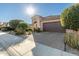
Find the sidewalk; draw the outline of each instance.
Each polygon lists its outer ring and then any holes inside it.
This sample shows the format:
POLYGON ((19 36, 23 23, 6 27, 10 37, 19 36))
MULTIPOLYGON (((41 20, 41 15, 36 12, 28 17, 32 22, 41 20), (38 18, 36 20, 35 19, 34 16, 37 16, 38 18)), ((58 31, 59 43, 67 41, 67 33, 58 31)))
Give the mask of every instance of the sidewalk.
MULTIPOLYGON (((1 32, 3 33, 0 33, 0 44, 3 49, 1 49, 6 51, 4 52, 8 52, 4 55, 8 56, 6 55, 17 56, 24 56, 22 55, 27 54, 27 52, 35 47, 35 45, 32 37, 31 36, 32 35, 29 36, 25 39, 23 39, 23 38, 12 35, 5 33, 1 32), (29 38, 31 37, 31 39, 29 38)), ((1 50, 0 52, 1 54, 1 50)))

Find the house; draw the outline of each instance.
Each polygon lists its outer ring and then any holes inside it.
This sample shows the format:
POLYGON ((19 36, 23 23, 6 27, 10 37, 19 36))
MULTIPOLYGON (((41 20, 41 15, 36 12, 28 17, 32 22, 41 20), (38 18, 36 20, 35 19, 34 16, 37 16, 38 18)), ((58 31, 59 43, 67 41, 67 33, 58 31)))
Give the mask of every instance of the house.
POLYGON ((9 23, 7 22, 0 22, 0 26, 4 27, 8 27, 9 25, 9 23))
POLYGON ((32 17, 32 24, 34 29, 41 28, 39 29, 43 31, 54 32, 64 32, 65 30, 61 27, 60 20, 60 16, 58 15, 54 16, 50 16, 44 17, 37 15, 36 15, 32 17))

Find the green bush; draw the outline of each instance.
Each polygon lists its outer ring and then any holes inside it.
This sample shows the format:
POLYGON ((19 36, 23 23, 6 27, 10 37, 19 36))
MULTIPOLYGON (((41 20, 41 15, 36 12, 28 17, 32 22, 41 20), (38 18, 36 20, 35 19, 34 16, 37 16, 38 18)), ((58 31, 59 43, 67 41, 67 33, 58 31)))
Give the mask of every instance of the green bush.
POLYGON ((26 32, 27 27, 28 29, 28 25, 25 23, 22 23, 18 24, 18 25, 15 30, 16 34, 20 35, 21 34, 25 34, 26 32))
POLYGON ((15 30, 19 23, 24 22, 23 20, 14 19, 14 20, 9 21, 9 25, 11 29, 12 28, 14 30, 15 30))
POLYGON ((15 32, 17 36, 18 35, 25 34, 26 32, 26 31, 22 29, 16 28, 15 32))
POLYGON ((30 28, 27 28, 26 31, 32 31, 30 32, 34 31, 30 28))
POLYGON ((32 34, 32 31, 28 31, 28 35, 32 34))
POLYGON ((37 32, 42 32, 40 28, 38 28, 33 31, 37 32))
POLYGON ((2 27, 2 26, 1 24, 0 27, 0 31, 2 27))
POLYGON ((1 30, 4 31, 11 31, 13 29, 9 27, 1 27, 1 30))
POLYGON ((63 11, 60 18, 62 19, 60 19, 62 27, 66 29, 70 29, 75 30, 77 31, 79 28, 79 4, 76 4, 70 7, 65 9, 64 12, 63 11))

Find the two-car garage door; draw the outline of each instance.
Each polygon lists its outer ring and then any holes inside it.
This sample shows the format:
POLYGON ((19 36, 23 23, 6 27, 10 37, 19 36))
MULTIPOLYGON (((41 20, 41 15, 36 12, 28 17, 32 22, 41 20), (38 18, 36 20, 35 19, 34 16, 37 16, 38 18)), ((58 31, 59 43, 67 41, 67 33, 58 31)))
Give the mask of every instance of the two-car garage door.
POLYGON ((44 31, 53 32, 64 32, 64 31, 61 26, 59 22, 46 22, 48 23, 43 23, 43 29, 44 31))

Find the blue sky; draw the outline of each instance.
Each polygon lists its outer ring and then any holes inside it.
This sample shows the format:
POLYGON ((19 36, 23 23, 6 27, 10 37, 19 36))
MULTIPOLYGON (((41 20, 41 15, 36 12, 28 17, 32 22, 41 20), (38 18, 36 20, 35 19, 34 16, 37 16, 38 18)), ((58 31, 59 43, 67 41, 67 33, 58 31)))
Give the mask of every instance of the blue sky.
POLYGON ((25 21, 26 22, 31 24, 31 18, 27 15, 29 14, 25 13, 25 8, 26 8, 31 5, 35 8, 37 12, 35 13, 38 15, 45 16, 56 15, 60 15, 63 10, 68 7, 72 5, 73 4, 63 3, 58 3, 60 4, 56 3, 58 4, 54 3, 50 3, 48 4, 42 3, 44 4, 40 3, 42 4, 38 3, 40 4, 24 4, 18 3, 20 4, 15 4, 11 3, 13 4, 0 4, 0 22, 8 22, 9 20, 16 19, 21 19, 25 21))

